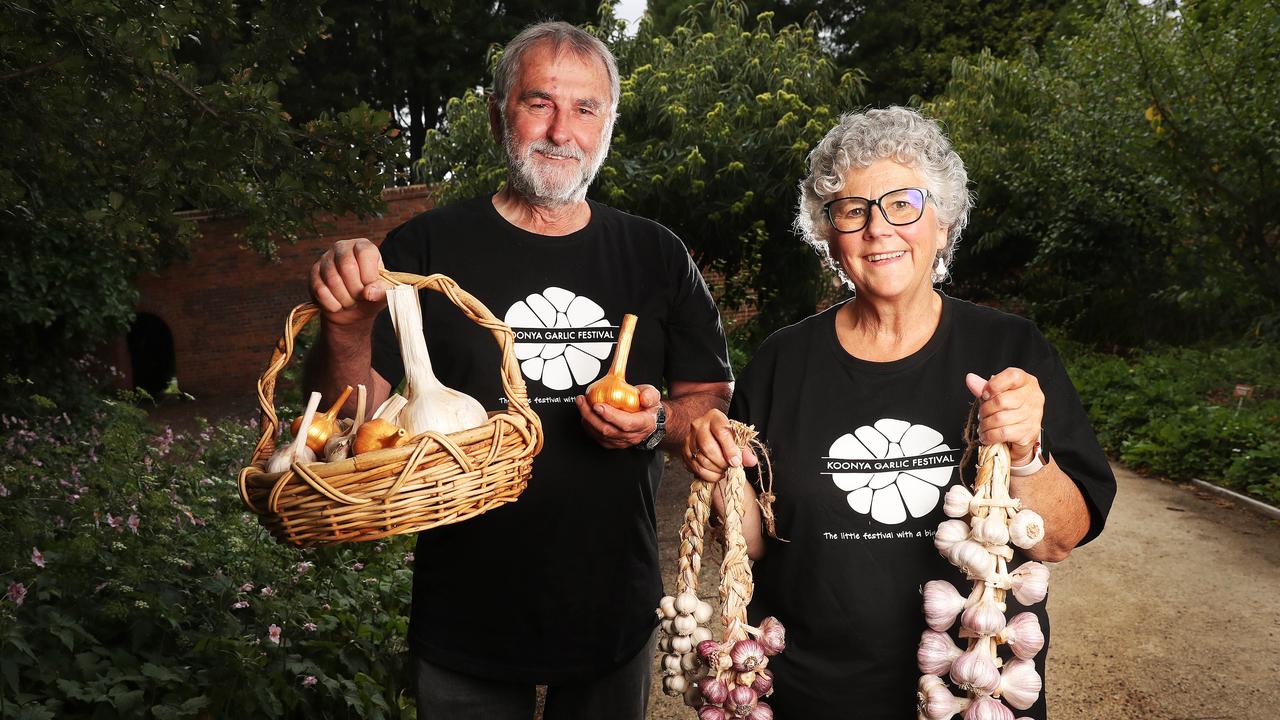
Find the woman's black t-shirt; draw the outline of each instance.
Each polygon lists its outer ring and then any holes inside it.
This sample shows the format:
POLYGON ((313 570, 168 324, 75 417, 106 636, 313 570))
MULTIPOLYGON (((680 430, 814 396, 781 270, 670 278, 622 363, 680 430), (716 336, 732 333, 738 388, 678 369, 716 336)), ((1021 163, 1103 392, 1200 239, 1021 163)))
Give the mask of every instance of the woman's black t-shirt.
MULTIPOLYGON (((852 357, 839 343, 835 329, 837 306, 775 333, 763 344, 737 384, 730 414, 758 429, 771 452, 779 536, 790 542, 769 541, 765 556, 754 566, 755 594, 749 612, 753 621, 775 615, 787 629, 787 651, 771 660, 777 689, 770 701, 781 720, 831 717, 894 720, 914 719, 917 680, 916 649, 924 628, 921 587, 932 579, 949 579, 966 596, 971 585, 933 547, 933 534, 944 519, 942 500, 948 487, 959 481, 957 470, 963 452, 962 433, 972 400, 964 379, 969 371, 987 377, 1012 366, 1036 375, 1045 395, 1044 442, 1063 471, 1077 483, 1090 509, 1091 527, 1086 542, 1100 532, 1115 492, 1115 481, 1057 353, 1028 320, 944 296, 940 322, 932 338, 917 353, 893 362, 871 362, 852 357)), ((1043 694, 1035 706, 1018 717, 1044 718, 1043 694)), ((1049 631, 1044 602, 1028 609, 1039 615, 1047 638, 1049 631)), ((1007 616, 1023 611, 1010 594, 1007 616)), ((1043 677, 1043 651, 1035 661, 1043 677)))

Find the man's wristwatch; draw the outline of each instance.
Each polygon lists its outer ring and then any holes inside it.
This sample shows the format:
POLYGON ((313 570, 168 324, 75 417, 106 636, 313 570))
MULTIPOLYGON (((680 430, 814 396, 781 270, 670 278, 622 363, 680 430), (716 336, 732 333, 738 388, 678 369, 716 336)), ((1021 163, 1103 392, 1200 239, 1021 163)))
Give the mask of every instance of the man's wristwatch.
POLYGON ((1011 466, 1009 469, 1011 475, 1017 477, 1023 477, 1032 475, 1038 472, 1046 466, 1050 460, 1050 455, 1048 450, 1043 444, 1043 429, 1034 447, 1031 460, 1024 465, 1020 466, 1011 466))
POLYGON ((667 414, 666 415, 665 405, 660 402, 657 408, 656 421, 656 426, 654 430, 639 446, 646 450, 651 450, 656 449, 665 436, 665 425, 667 414))

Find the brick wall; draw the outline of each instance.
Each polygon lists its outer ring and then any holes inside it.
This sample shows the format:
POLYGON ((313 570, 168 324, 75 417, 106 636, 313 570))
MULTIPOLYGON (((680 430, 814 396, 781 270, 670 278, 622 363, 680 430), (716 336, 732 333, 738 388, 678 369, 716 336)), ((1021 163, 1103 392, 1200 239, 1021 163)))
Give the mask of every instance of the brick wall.
MULTIPOLYGON (((277 262, 268 261, 254 251, 243 248, 234 236, 239 224, 233 219, 199 219, 201 239, 193 246, 192 261, 172 266, 161 275, 144 275, 136 280, 141 295, 137 311, 158 316, 172 331, 178 381, 181 389, 201 398, 253 395, 255 384, 269 360, 273 344, 282 334, 289 309, 308 299, 307 273, 314 260, 335 240, 362 236, 380 242, 388 231, 434 204, 426 186, 412 186, 384 191, 387 207, 384 215, 360 219, 350 216, 323 219, 333 225, 326 234, 279 246, 277 262)), ((119 366, 128 368, 127 351, 119 342, 114 351, 119 366)))

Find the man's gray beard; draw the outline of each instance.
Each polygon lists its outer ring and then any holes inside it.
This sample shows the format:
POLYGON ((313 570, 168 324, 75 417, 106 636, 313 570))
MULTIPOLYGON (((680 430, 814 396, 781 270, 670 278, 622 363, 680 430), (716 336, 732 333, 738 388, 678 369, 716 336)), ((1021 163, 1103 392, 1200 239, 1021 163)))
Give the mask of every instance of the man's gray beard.
POLYGON ((607 156, 610 145, 612 125, 603 130, 601 143, 590 162, 584 163, 585 153, 577 147, 556 145, 545 138, 530 142, 523 155, 519 155, 517 143, 510 130, 504 132, 504 145, 507 161, 509 186, 531 204, 541 207, 557 208, 582 202, 590 185, 600 170, 607 156), (566 182, 559 186, 537 172, 532 156, 535 151, 546 154, 572 156, 579 161, 579 179, 572 183, 566 182))

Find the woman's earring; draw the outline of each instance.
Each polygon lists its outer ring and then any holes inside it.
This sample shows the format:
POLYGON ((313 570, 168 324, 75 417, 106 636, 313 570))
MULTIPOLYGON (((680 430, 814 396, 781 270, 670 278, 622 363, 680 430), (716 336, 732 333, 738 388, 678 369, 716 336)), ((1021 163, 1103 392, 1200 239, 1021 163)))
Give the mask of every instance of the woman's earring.
POLYGON ((934 272, 936 281, 945 278, 947 269, 944 260, 938 255, 934 272))

